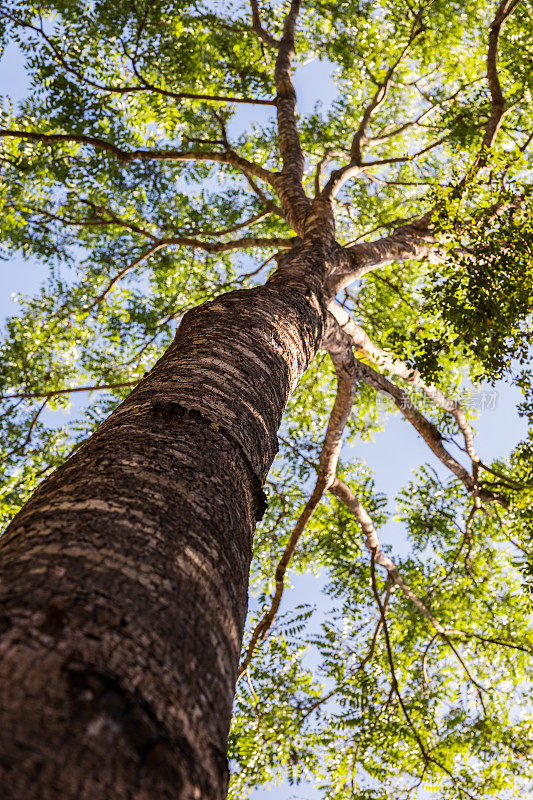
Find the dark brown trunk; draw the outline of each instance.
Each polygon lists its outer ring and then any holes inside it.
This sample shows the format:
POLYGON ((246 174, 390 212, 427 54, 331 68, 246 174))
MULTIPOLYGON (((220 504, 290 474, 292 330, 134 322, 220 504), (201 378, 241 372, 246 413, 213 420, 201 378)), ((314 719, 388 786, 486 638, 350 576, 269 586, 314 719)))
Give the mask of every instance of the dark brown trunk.
POLYGON ((228 776, 226 748, 236 673, 247 606, 247 588, 254 526, 264 507, 262 485, 277 449, 276 433, 287 399, 320 343, 325 318, 319 287, 323 279, 323 253, 302 247, 275 280, 260 288, 231 293, 186 314, 170 349, 94 436, 38 489, 1 539, 2 608, 0 619, 0 794, 4 800, 223 800, 228 776), (301 280, 304 259, 309 277, 301 280))

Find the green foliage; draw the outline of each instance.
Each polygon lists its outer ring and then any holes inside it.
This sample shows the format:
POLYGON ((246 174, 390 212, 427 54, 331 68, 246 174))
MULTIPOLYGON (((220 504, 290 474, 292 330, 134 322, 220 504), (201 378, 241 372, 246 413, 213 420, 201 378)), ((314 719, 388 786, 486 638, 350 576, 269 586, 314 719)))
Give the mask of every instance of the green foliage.
POLYGON ((434 328, 429 336, 422 336, 412 363, 428 377, 437 378, 442 351, 447 354, 454 348, 467 353, 479 364, 478 375, 494 380, 510 371, 512 359, 517 366, 526 364, 530 355, 531 311, 533 304, 533 233, 532 198, 515 186, 512 191, 500 192, 488 207, 479 201, 473 208, 463 210, 464 200, 455 201, 453 191, 441 199, 435 214, 435 230, 449 241, 449 256, 441 269, 432 272, 431 283, 423 287, 424 311, 434 317, 434 328))
MULTIPOLYGON (((531 595, 533 584, 533 439, 520 443, 507 461, 497 460, 482 472, 482 485, 504 494, 510 505, 472 512, 472 500, 462 486, 425 466, 406 486, 393 510, 356 448, 387 429, 388 418, 369 385, 360 384, 357 391, 338 474, 366 506, 381 534, 394 513, 409 534, 410 552, 402 557, 385 545, 406 582, 450 634, 448 642, 377 566, 375 581, 386 610, 393 665, 372 588, 370 558, 358 523, 341 502, 326 495, 300 541, 285 581, 309 590, 314 605, 295 608, 288 590, 274 626, 239 683, 231 738, 232 798, 243 800, 258 786, 282 781, 315 783, 327 800, 399 800, 427 796, 507 800, 529 795, 533 741, 530 701, 531 595)), ((300 138, 306 156, 304 185, 312 195, 317 165, 326 157, 320 184, 348 157, 351 139, 387 70, 398 61, 384 101, 377 107, 361 143, 366 167, 341 189, 335 205, 337 240, 343 244, 380 237, 433 209, 433 223, 447 260, 393 263, 365 277, 338 298, 377 343, 412 365, 454 397, 462 380, 496 379, 512 364, 525 394, 523 413, 532 420, 531 375, 527 368, 533 285, 529 129, 532 111, 531 2, 522 1, 500 31, 498 70, 508 107, 490 155, 473 171, 492 101, 485 77, 488 30, 496 5, 474 0, 463 3, 435 0, 424 8, 398 0, 320 0, 304 3, 296 35, 296 81, 299 97, 310 98, 298 105, 300 138), (421 28, 401 60, 414 27, 421 28)), ((159 356, 186 310, 223 292, 264 282, 277 247, 249 244, 215 253, 212 247, 244 237, 292 238, 295 234, 268 201, 278 202, 269 185, 224 162, 164 159, 120 161, 112 153, 79 141, 42 142, 5 136, 0 143, 0 222, 5 269, 17 257, 34 266, 42 287, 33 297, 17 297, 18 309, 6 322, 0 353, 0 451, 5 473, 0 491, 0 519, 6 524, 39 482, 91 433, 159 356)), ((227 141, 240 155, 274 171, 281 167, 273 107, 205 98, 273 99, 275 52, 254 33, 247 2, 52 0, 42 3, 5 2, 0 19, 0 45, 9 40, 25 60, 29 90, 22 100, 2 98, 1 128, 95 137, 124 150, 178 150, 183 153, 223 152, 227 141)), ((336 388, 332 365, 321 351, 290 400, 280 433, 280 452, 268 480, 268 510, 257 532, 251 582, 252 602, 245 641, 271 600, 275 568, 314 483, 320 450, 336 388)), ((260 2, 263 25, 279 38, 288 2, 260 2)), ((458 435, 454 418, 433 407, 428 414, 447 440, 458 435)))

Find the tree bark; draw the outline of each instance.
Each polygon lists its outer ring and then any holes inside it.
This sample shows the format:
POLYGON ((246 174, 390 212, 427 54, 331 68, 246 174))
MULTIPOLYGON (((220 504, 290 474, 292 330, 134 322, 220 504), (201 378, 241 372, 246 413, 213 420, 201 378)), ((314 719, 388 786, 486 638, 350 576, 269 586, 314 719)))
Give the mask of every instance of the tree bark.
POLYGON ((0 783, 3 800, 171 800, 222 800, 226 795, 228 775, 226 745, 247 604, 247 586, 255 522, 265 508, 262 485, 277 449, 277 430, 287 400, 320 343, 324 325, 325 254, 315 241, 284 257, 281 269, 265 286, 227 294, 186 314, 170 348, 118 409, 80 449, 38 489, 1 538, 0 695, 0 783))

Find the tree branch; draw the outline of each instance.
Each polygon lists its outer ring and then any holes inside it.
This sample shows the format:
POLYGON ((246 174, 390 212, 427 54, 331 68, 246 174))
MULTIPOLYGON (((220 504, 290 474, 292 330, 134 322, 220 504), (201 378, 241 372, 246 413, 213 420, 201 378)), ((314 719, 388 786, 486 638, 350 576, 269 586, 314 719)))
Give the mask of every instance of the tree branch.
POLYGON ((196 236, 205 236, 218 237, 230 234, 247 227, 252 226, 262 221, 275 212, 269 208, 270 209, 260 211, 249 218, 239 223, 237 223, 224 229, 211 231, 210 230, 200 229, 191 231, 191 235, 196 236))
POLYGON ((505 21, 519 4, 520 0, 503 0, 499 5, 490 27, 488 52, 487 53, 487 77, 491 98, 491 112, 485 128, 482 144, 482 152, 490 149, 494 142, 506 109, 505 99, 502 92, 497 66, 498 45, 501 28, 505 21))
POLYGON ((252 25, 253 29, 261 40, 277 50, 280 48, 280 42, 265 29, 262 24, 257 0, 251 0, 252 18, 252 25))
MULTIPOLYGON (((387 623, 382 603, 377 588, 375 574, 375 560, 373 552, 371 558, 371 570, 372 590, 378 606, 383 624, 386 646, 386 650, 391 674, 393 689, 397 697, 404 716, 408 724, 411 729, 419 747, 425 763, 432 763, 447 774, 455 785, 456 781, 451 771, 436 759, 430 755, 430 751, 427 750, 417 730, 412 721, 400 692, 395 670, 393 655, 390 640, 387 623)), ((472 800, 477 799, 459 784, 458 788, 460 792, 472 800)))
POLYGON ((381 620, 382 620, 386 646, 386 650, 390 669, 393 689, 396 694, 406 721, 411 729, 426 763, 431 760, 424 744, 418 732, 411 719, 399 690, 399 685, 396 676, 394 662, 388 629, 385 611, 377 587, 375 571, 376 553, 371 549, 371 580, 374 597, 378 606, 381 620))
MULTIPOLYGON (((368 652, 361 660, 356 668, 350 667, 350 680, 353 680, 353 676, 362 671, 367 664, 373 659, 379 635, 382 629, 383 622, 381 615, 374 630, 368 652)), ((339 685, 338 685, 324 696, 315 701, 300 717, 298 721, 301 724, 314 710, 337 694, 343 687, 347 679, 346 679, 339 685)), ((383 601, 383 607, 386 614, 391 593, 391 581, 387 578, 385 590, 385 597, 383 601)))
POLYGON ((290 9, 285 19, 283 34, 279 44, 275 67, 276 103, 279 147, 283 165, 281 171, 274 179, 274 185, 284 211, 292 227, 298 232, 302 232, 302 225, 310 205, 302 185, 305 161, 300 142, 296 117, 296 94, 292 80, 291 67, 295 49, 295 27, 302 0, 291 0, 290 9))
MULTIPOLYGON (((403 580, 392 560, 381 551, 379 540, 373 522, 367 511, 345 483, 337 478, 331 487, 330 491, 343 502, 356 518, 365 536, 365 545, 371 554, 372 566, 376 563, 385 568, 389 576, 399 587, 406 596, 430 623, 438 635, 445 641, 457 658, 472 683, 476 688, 482 706, 485 711, 484 701, 481 692, 486 690, 473 677, 463 659, 449 638, 449 633, 431 613, 425 605, 403 580)), ((373 574, 373 585, 375 588, 375 579, 373 574)), ((385 626, 387 621, 383 620, 385 626)))
MULTIPOLYGON (((181 235, 165 237, 155 234, 136 224, 118 217, 111 209, 95 204, 88 200, 80 198, 80 202, 86 204, 98 213, 107 213, 111 219, 79 220, 62 217, 42 209, 31 209, 36 213, 67 225, 84 226, 118 225, 146 237, 152 241, 152 246, 142 255, 120 273, 120 277, 147 257, 163 247, 174 245, 186 246, 212 253, 227 252, 236 249, 244 249, 250 247, 273 247, 277 249, 288 249, 294 245, 296 238, 249 236, 223 242, 210 242, 186 235, 181 235)), ((197 231, 200 235, 218 237, 243 228, 266 217, 271 212, 261 212, 250 219, 224 230, 218 231, 197 231)))
MULTIPOLYGON (((32 436, 40 415, 44 410, 50 399, 50 393, 38 395, 34 397, 45 398, 43 403, 39 407, 32 418, 25 440, 22 444, 12 449, 1 458, 0 461, 5 461, 14 455, 23 455, 28 445, 30 444, 32 436)), ((12 395, 0 399, 15 399, 21 397, 23 395, 12 395)))
POLYGON ((102 291, 98 295, 87 309, 89 311, 104 300, 116 283, 122 279, 125 275, 141 263, 149 258, 165 246, 162 242, 157 242, 145 250, 136 258, 121 270, 110 280, 102 291))
POLYGON ((332 172, 329 179, 322 190, 321 195, 324 198, 334 198, 347 181, 356 176, 370 167, 411 162, 445 142, 448 136, 446 135, 427 145, 418 152, 402 156, 396 156, 358 164, 354 163, 350 163, 332 172))
POLYGON ((419 597, 410 589, 401 576, 392 560, 382 552, 376 530, 369 514, 359 500, 341 479, 336 478, 330 488, 330 492, 344 504, 357 520, 365 537, 365 546, 374 557, 375 561, 386 569, 392 581, 397 584, 405 595, 416 607, 438 633, 444 633, 445 629, 429 610, 419 597))
POLYGON ((366 139, 366 143, 374 145, 381 143, 399 135, 410 128, 414 126, 420 125, 421 121, 438 109, 443 108, 454 100, 465 88, 483 80, 483 76, 474 79, 461 86, 449 96, 437 102, 433 102, 431 97, 421 90, 419 90, 424 98, 431 104, 429 108, 425 109, 416 119, 402 123, 391 130, 387 131, 386 130, 381 133, 366 139))
MULTIPOLYGON (((122 95, 151 92, 176 100, 196 100, 208 102, 224 102, 257 105, 275 105, 275 100, 271 99, 238 97, 233 96, 202 94, 170 91, 154 85, 144 79, 134 67, 134 73, 142 85, 126 85, 118 86, 102 84, 90 79, 84 71, 76 68, 68 62, 64 55, 45 32, 42 24, 38 27, 5 11, 3 12, 16 24, 38 34, 46 43, 60 65, 66 72, 71 74, 80 82, 105 93, 122 95)), ((127 54, 133 66, 135 61, 127 54)))
POLYGON ((8 137, 40 142, 45 144, 66 143, 75 143, 87 145, 111 154, 121 163, 129 163, 136 160, 145 161, 198 161, 203 162, 210 161, 234 166, 257 177, 273 185, 274 174, 259 165, 245 159, 233 151, 215 152, 193 151, 182 151, 173 149, 159 150, 148 149, 142 150, 124 150, 102 138, 84 135, 51 133, 47 134, 30 131, 7 129, 0 129, 0 137, 8 137))
POLYGON ((353 137, 350 149, 350 164, 362 166, 362 144, 367 141, 366 136, 367 129, 371 119, 383 104, 387 96, 391 81, 395 71, 409 50, 416 37, 424 30, 418 17, 414 22, 407 42, 396 60, 387 71, 383 79, 377 88, 371 101, 365 109, 361 121, 357 130, 353 137))
POLYGON ((395 261, 427 259, 434 263, 442 261, 445 253, 437 247, 437 241, 430 231, 429 226, 430 215, 426 214, 422 217, 397 229, 390 235, 371 242, 362 242, 342 249, 337 269, 328 280, 326 288, 328 296, 333 297, 342 289, 365 274, 380 268, 395 261))
POLYGON ((248 173, 243 167, 241 170, 244 177, 253 191, 269 211, 277 215, 282 219, 286 219, 285 215, 282 209, 273 202, 256 183, 249 172, 248 173))
POLYGON ((0 396, 0 400, 15 399, 19 398, 26 399, 36 399, 46 397, 48 402, 51 397, 59 395, 68 394, 75 392, 93 391, 127 387, 134 386, 138 383, 139 379, 133 381, 87 386, 70 387, 61 389, 51 390, 39 393, 22 393, 0 396))
POLYGON ((436 387, 425 383, 418 370, 411 369, 401 360, 395 358, 372 341, 361 326, 357 325, 346 310, 337 303, 332 302, 328 308, 342 329, 350 338, 357 349, 377 363, 379 367, 384 368, 394 375, 403 379, 422 390, 429 399, 445 411, 453 416, 463 435, 466 451, 474 464, 481 464, 480 460, 474 448, 473 432, 464 412, 458 402, 452 400, 436 387))
MULTIPOLYGON (((472 476, 446 449, 442 444, 443 438, 436 426, 414 407, 408 395, 396 385, 367 364, 359 362, 360 375, 364 381, 378 391, 383 391, 389 395, 402 414, 411 424, 420 435, 439 460, 477 497, 505 505, 505 501, 494 493, 480 486, 477 480, 477 472, 472 476)), ((335 335, 340 346, 351 346, 352 341, 348 334, 340 327, 334 317, 330 314, 327 321, 331 323, 332 332, 331 336, 335 335)))
POLYGON ((159 239, 157 243, 163 245, 175 245, 186 246, 201 250, 213 254, 231 251, 237 249, 244 249, 250 247, 271 247, 279 249, 289 249, 295 244, 295 238, 277 237, 256 237, 250 236, 224 242, 208 242, 185 236, 178 236, 159 239))
POLYGON ((338 149, 328 149, 324 154, 317 164, 314 181, 315 197, 319 197, 321 193, 320 180, 322 170, 329 162, 332 158, 340 158, 346 154, 343 151, 338 149))

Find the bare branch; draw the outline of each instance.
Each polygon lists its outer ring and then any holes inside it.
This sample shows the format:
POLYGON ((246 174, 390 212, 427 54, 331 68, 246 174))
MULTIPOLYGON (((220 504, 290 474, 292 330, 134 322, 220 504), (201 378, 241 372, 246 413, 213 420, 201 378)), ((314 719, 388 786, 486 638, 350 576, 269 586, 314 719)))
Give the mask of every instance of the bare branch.
POLYGON ((302 228, 302 224, 309 209, 309 201, 305 194, 302 184, 305 160, 300 142, 296 117, 296 94, 292 80, 291 67, 295 49, 295 27, 302 0, 291 0, 290 9, 285 19, 283 35, 280 41, 275 67, 276 100, 279 147, 283 166, 281 172, 274 179, 274 186, 280 199, 282 207, 292 227, 299 233, 302 228))
POLYGON ((437 245, 437 241, 430 231, 429 226, 430 215, 428 214, 418 219, 397 229, 390 235, 371 242, 361 242, 355 245, 343 248, 337 269, 327 281, 327 292, 330 297, 334 297, 339 291, 368 272, 373 271, 396 261, 427 259, 434 263, 442 261, 445 253, 437 245))

